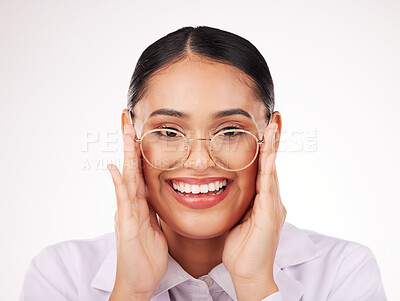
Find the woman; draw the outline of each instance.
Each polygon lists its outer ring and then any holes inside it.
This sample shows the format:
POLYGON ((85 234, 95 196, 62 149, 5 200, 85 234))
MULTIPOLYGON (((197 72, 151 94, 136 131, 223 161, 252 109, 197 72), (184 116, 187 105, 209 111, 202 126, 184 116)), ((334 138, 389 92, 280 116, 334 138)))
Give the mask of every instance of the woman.
POLYGON ((115 232, 90 240, 66 241, 46 248, 34 258, 25 278, 21 300, 262 300, 266 301, 287 300, 386 300, 376 260, 370 249, 354 242, 346 241, 299 229, 285 222, 286 211, 281 201, 275 163, 282 125, 281 113, 274 111, 274 94, 272 78, 264 58, 250 42, 232 33, 209 27, 182 28, 165 36, 148 47, 140 57, 132 77, 128 97, 128 108, 122 111, 122 129, 124 136, 124 163, 122 176, 115 165, 109 164, 108 168, 115 187, 118 209, 115 215, 115 232))

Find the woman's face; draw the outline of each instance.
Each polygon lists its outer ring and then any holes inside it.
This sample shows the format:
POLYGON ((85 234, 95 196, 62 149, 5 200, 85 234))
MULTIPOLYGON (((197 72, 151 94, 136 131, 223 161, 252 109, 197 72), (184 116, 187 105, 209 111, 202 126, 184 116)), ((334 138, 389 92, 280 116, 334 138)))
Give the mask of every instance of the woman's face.
MULTIPOLYGON (((187 59, 171 65, 154 76, 149 83, 145 97, 138 102, 134 109, 135 119, 135 128, 139 137, 150 130, 162 127, 173 128, 185 134, 190 138, 206 138, 222 129, 232 127, 248 130, 261 139, 266 125, 266 108, 262 102, 257 99, 249 85, 249 76, 234 67, 219 63, 213 63, 200 59, 187 59), (180 112, 173 114, 167 113, 172 111, 180 112), (248 117, 240 112, 248 112, 248 117), (168 108, 168 112, 160 110, 168 108), (229 112, 226 114, 218 114, 222 112, 229 112)), ((246 169, 234 172, 221 169, 211 160, 208 151, 208 141, 195 140, 191 142, 191 153, 185 164, 174 170, 160 170, 152 167, 143 159, 143 171, 146 184, 148 200, 164 223, 174 232, 187 237, 198 239, 212 238, 223 234, 235 225, 252 203, 255 193, 255 183, 257 171, 257 159, 246 169), (208 208, 196 209, 180 203, 178 194, 172 187, 172 182, 182 182, 186 185, 199 184, 205 185, 222 179, 227 179, 227 186, 218 203, 208 208)), ((186 197, 200 198, 202 193, 189 193, 186 197)))

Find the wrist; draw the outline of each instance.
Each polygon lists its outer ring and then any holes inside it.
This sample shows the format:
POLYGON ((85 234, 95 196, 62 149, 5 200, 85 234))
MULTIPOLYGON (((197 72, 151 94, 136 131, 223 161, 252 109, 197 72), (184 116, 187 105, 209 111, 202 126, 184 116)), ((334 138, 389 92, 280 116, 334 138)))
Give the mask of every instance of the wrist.
POLYGON ((143 295, 131 294, 123 292, 119 290, 113 290, 108 300, 109 301, 149 301, 151 298, 147 296, 143 295))
POLYGON ((244 300, 247 301, 258 301, 271 295, 274 293, 279 291, 279 288, 273 280, 265 281, 260 282, 256 280, 255 281, 237 282, 233 281, 237 300, 240 301, 244 300))

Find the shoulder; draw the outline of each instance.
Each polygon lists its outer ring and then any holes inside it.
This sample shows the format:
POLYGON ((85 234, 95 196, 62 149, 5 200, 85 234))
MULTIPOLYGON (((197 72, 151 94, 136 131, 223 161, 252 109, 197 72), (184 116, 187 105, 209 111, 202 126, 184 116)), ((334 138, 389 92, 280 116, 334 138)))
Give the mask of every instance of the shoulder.
POLYGON ((20 296, 20 300, 24 300, 28 297, 30 298, 25 300, 51 300, 48 298, 53 298, 53 300, 77 300, 78 290, 83 285, 88 285, 107 256, 115 246, 115 234, 112 232, 88 239, 75 239, 64 241, 44 247, 33 257, 27 270, 26 271, 20 296))
POLYGON ((325 265, 329 264, 330 267, 339 269, 343 271, 345 268, 360 267, 370 262, 375 262, 376 260, 375 256, 371 249, 367 246, 357 242, 336 237, 320 233, 312 230, 304 229, 299 229, 289 223, 288 227, 290 227, 299 234, 300 232, 308 238, 317 251, 318 254, 310 263, 314 260, 322 263, 325 265))
POLYGON ((365 260, 369 260, 376 259, 371 249, 365 245, 357 242, 344 239, 320 233, 315 231, 303 229, 302 230, 321 251, 321 255, 327 257, 334 257, 338 259, 342 259, 356 255, 356 256, 364 259, 365 260))
POLYGON ((290 246, 298 253, 306 250, 313 256, 303 257, 306 259, 299 265, 288 266, 288 272, 307 286, 319 289, 327 287, 326 296, 331 298, 328 300, 353 300, 359 298, 362 300, 386 300, 381 279, 381 275, 375 255, 370 248, 360 243, 323 234, 315 231, 304 229, 299 229, 290 224, 285 225, 287 231, 292 235, 287 235, 287 239, 295 236, 304 238, 297 241, 296 245, 290 246), (363 299, 363 296, 367 296, 371 299, 363 299), (303 245, 308 243, 308 249, 303 245))
POLYGON ((374 259, 374 255, 370 248, 360 243, 324 234, 311 230, 305 229, 301 229, 287 222, 285 222, 282 232, 277 252, 278 257, 284 261, 286 261, 281 266, 287 266, 297 261, 296 264, 301 262, 311 262, 314 260, 318 260, 331 258, 338 262, 342 259, 356 254, 362 257, 366 260, 374 259), (297 259, 290 262, 286 262, 288 257, 297 259))
POLYGON ((93 238, 83 239, 73 239, 64 241, 44 247, 40 252, 33 257, 32 262, 39 267, 44 267, 43 265, 50 262, 62 264, 69 268, 74 267, 78 268, 82 266, 81 264, 88 264, 87 260, 90 259, 91 262, 102 262, 104 259, 115 245, 115 234, 111 232, 93 238))

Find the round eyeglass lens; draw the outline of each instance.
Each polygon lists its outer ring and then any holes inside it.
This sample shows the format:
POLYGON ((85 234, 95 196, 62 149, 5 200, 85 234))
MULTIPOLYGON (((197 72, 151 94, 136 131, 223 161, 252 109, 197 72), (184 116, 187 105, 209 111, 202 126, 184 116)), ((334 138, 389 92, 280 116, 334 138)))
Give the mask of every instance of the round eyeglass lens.
POLYGON ((152 166, 158 169, 168 170, 169 169, 173 169, 184 163, 188 155, 188 148, 187 141, 181 132, 170 129, 156 129, 148 132, 141 138, 141 145, 142 153, 146 161, 152 166))
POLYGON ((221 167, 230 170, 240 170, 250 165, 256 158, 258 151, 258 147, 257 138, 252 134, 246 131, 238 129, 220 131, 212 140, 210 146, 211 155, 215 163, 221 167))

